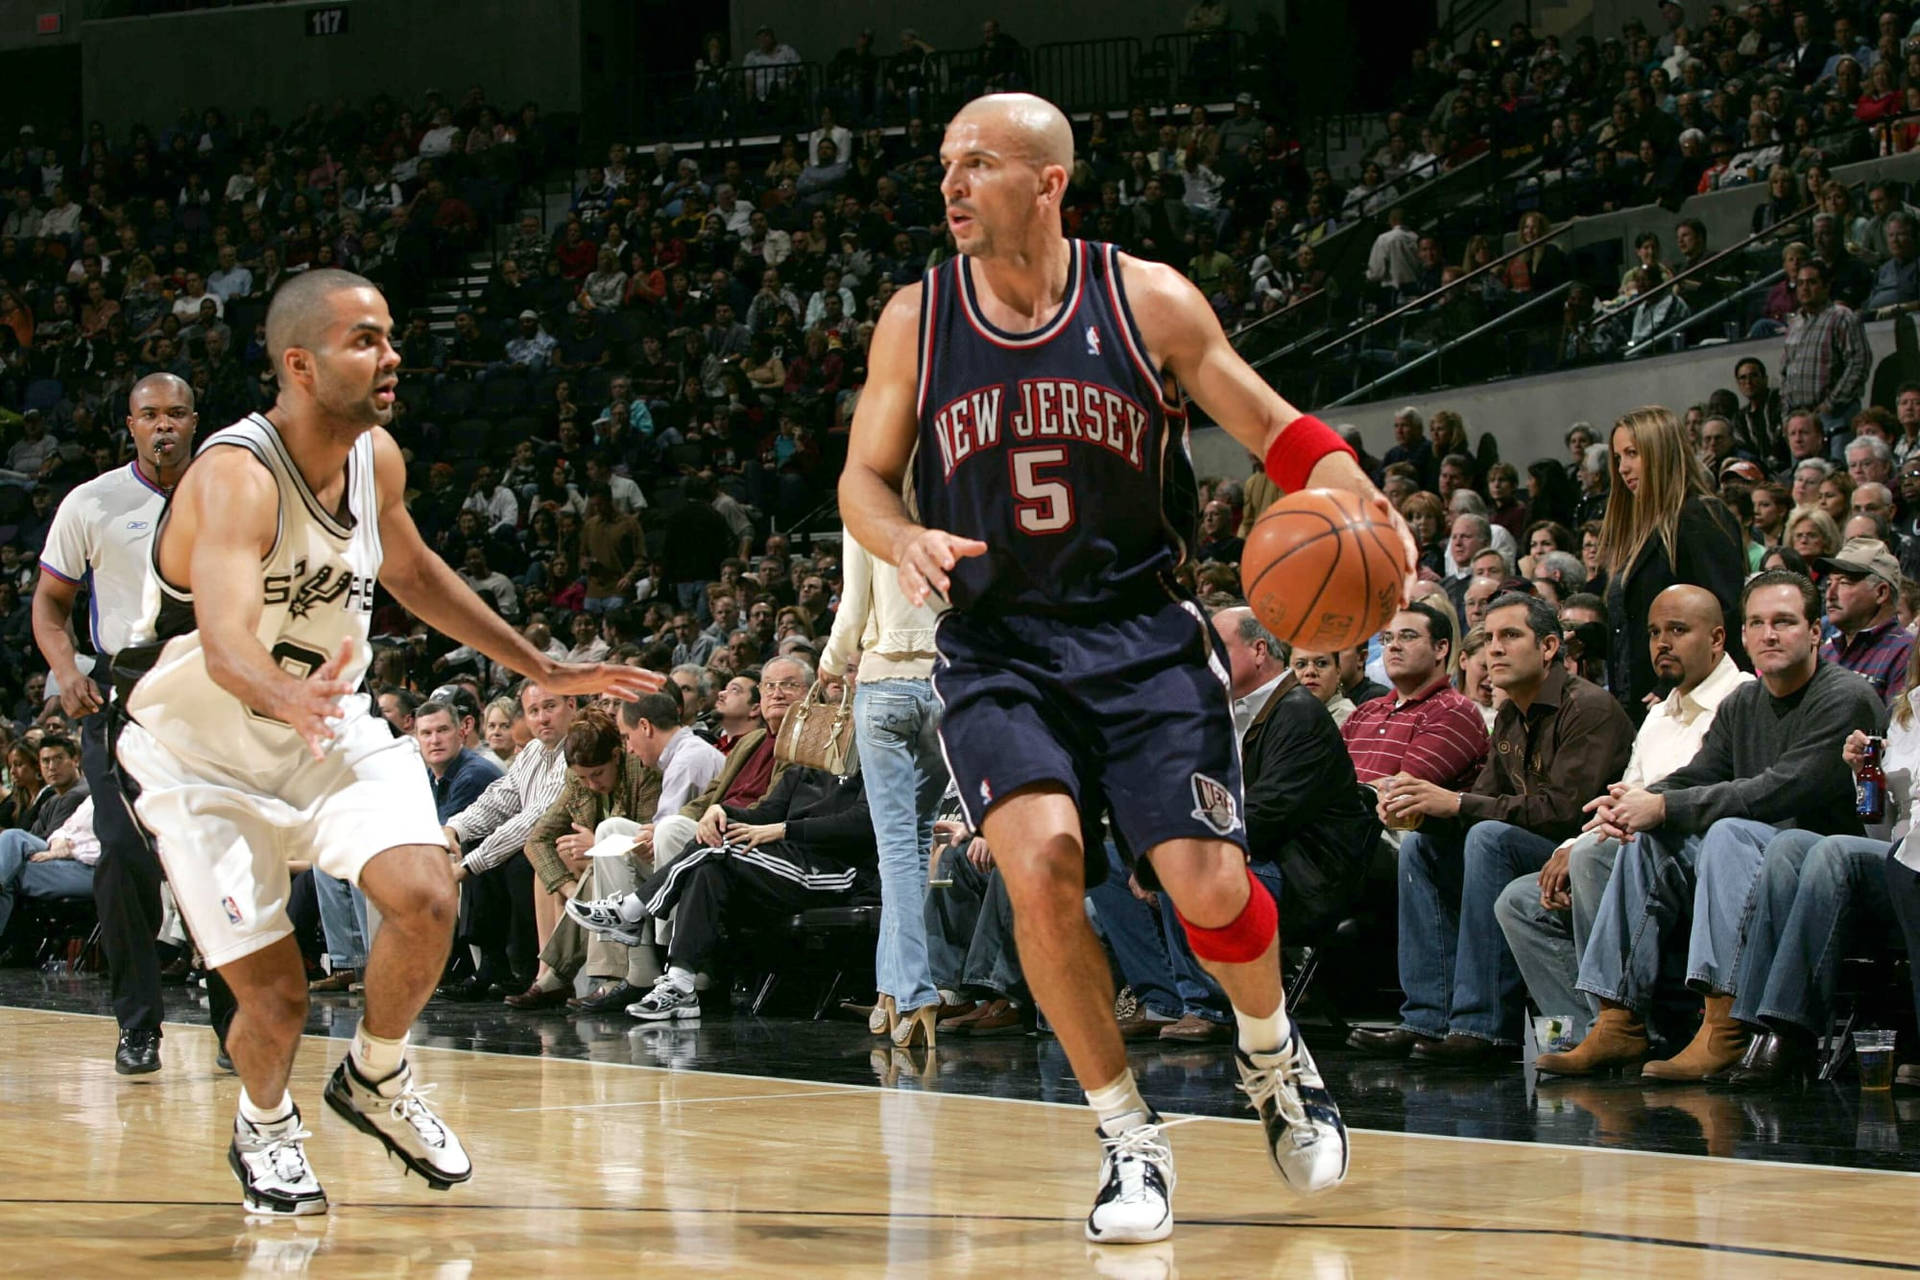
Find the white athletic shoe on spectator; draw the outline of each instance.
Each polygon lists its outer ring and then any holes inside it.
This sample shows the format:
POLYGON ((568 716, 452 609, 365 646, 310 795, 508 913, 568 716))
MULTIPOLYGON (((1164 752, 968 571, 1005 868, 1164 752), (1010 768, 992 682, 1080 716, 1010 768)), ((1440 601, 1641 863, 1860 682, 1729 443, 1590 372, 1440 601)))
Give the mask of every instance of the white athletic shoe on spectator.
POLYGON ((303 1142, 312 1135, 303 1128, 297 1107, 285 1120, 258 1126, 237 1115, 228 1161, 243 1188, 243 1205, 250 1213, 278 1216, 301 1216, 327 1213, 328 1200, 305 1158, 303 1142))
POLYGON ((1086 1223, 1085 1236, 1096 1243, 1145 1243, 1166 1239, 1172 1229, 1171 1194, 1176 1181, 1170 1148, 1165 1143, 1157 1116, 1153 1121, 1128 1128, 1115 1138, 1098 1129, 1105 1152, 1101 1172, 1101 1188, 1086 1223))
POLYGON ((605 898, 584 902, 576 897, 568 900, 565 905, 566 914, 585 930, 595 935, 629 946, 637 946, 644 940, 641 930, 645 922, 644 916, 638 921, 628 921, 621 913, 620 906, 630 895, 623 895, 618 898, 605 898))
POLYGON ((1348 1165, 1347 1133, 1339 1111, 1302 1040, 1297 1024, 1290 1024, 1286 1044, 1276 1053, 1247 1054, 1235 1048, 1235 1060, 1240 1076, 1239 1089, 1247 1094, 1262 1123, 1272 1161, 1284 1180, 1297 1191, 1310 1194, 1331 1188, 1344 1180, 1348 1165))
POLYGON ((626 1013, 637 1019, 649 1022, 699 1018, 701 1013, 697 991, 682 989, 667 976, 662 974, 648 994, 639 1001, 627 1006, 626 1013))
POLYGON ((329 1080, 324 1096, 332 1110, 354 1127, 376 1138, 410 1170, 424 1178, 432 1190, 445 1190, 472 1177, 472 1164, 458 1139, 424 1099, 433 1086, 418 1090, 412 1085, 410 1065, 404 1063, 394 1075, 377 1083, 365 1080, 349 1057, 342 1060, 329 1080))

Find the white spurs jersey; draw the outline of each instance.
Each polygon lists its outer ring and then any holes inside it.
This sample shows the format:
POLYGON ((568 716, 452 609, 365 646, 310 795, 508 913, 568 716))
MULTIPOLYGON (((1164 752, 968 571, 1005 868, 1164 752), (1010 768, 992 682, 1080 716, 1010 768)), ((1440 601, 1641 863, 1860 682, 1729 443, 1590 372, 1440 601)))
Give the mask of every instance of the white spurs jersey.
MULTIPOLYGON (((354 653, 340 677, 358 687, 372 658, 367 636, 382 552, 378 528, 378 501, 371 431, 356 440, 348 456, 344 514, 325 510, 305 483, 272 422, 256 413, 209 437, 198 452, 222 446, 248 449, 272 474, 279 489, 278 527, 273 544, 260 566, 264 603, 255 636, 286 672, 303 678, 325 663, 350 638, 354 653)), ((238 774, 265 770, 307 747, 289 725, 246 706, 209 677, 190 592, 164 580, 157 557, 167 522, 163 512, 149 555, 141 618, 126 649, 115 660, 114 673, 129 715, 172 752, 238 774)), ((357 692, 342 701, 345 718, 369 714, 367 696, 357 692)))

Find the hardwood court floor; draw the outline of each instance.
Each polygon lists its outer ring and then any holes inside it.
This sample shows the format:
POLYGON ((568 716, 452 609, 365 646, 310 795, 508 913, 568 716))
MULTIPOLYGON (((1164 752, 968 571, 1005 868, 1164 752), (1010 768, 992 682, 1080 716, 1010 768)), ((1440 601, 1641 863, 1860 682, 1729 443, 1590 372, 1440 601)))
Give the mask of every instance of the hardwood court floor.
POLYGON ((476 1158, 475 1179, 451 1193, 432 1193, 324 1110, 319 1089, 346 1042, 310 1036, 296 1070, 295 1095, 314 1134, 308 1151, 334 1202, 326 1217, 249 1224, 223 1157, 238 1083, 213 1067, 213 1039, 204 1029, 170 1025, 161 1074, 122 1080, 101 1052, 112 1025, 97 1018, 44 1010, 0 1008, 0 1274, 90 1277, 270 1275, 475 1277, 503 1275, 1283 1277, 1822 1276, 1920 1271, 1913 1246, 1914 1174, 1356 1131, 1347 1185, 1318 1200, 1296 1199, 1276 1184, 1250 1122, 1197 1118, 1176 1128, 1178 1230, 1165 1245, 1091 1251, 1080 1236, 1097 1158, 1084 1108, 920 1091, 910 1062, 891 1088, 770 1079, 599 1062, 421 1047, 415 1067, 476 1158))

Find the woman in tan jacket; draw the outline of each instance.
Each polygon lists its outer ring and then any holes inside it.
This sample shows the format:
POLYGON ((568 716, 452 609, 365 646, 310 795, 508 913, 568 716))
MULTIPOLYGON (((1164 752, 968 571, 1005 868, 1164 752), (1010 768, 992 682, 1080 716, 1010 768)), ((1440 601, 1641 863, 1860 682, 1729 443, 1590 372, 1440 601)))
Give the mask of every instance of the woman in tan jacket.
POLYGON ((854 721, 859 758, 878 847, 882 897, 881 928, 876 953, 877 1003, 869 1024, 874 1034, 888 1033, 897 1045, 932 1044, 940 996, 931 979, 924 919, 926 864, 935 812, 949 780, 937 735, 938 709, 930 682, 935 657, 933 608, 908 604, 892 567, 876 559, 843 530, 841 601, 820 665, 822 677, 843 677, 858 655, 854 721))

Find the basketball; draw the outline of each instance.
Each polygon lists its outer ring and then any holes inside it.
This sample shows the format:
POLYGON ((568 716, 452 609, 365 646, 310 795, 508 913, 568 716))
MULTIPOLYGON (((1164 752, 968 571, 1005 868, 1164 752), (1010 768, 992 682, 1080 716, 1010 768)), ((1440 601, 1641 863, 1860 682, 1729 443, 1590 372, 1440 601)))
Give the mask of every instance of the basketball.
POLYGON ((1387 623, 1397 607, 1408 568, 1403 543, 1392 525, 1375 519, 1358 495, 1326 489, 1307 489, 1284 496, 1261 515, 1246 540, 1240 565, 1246 599, 1266 629, 1291 645, 1320 653, 1363 644, 1387 623))

